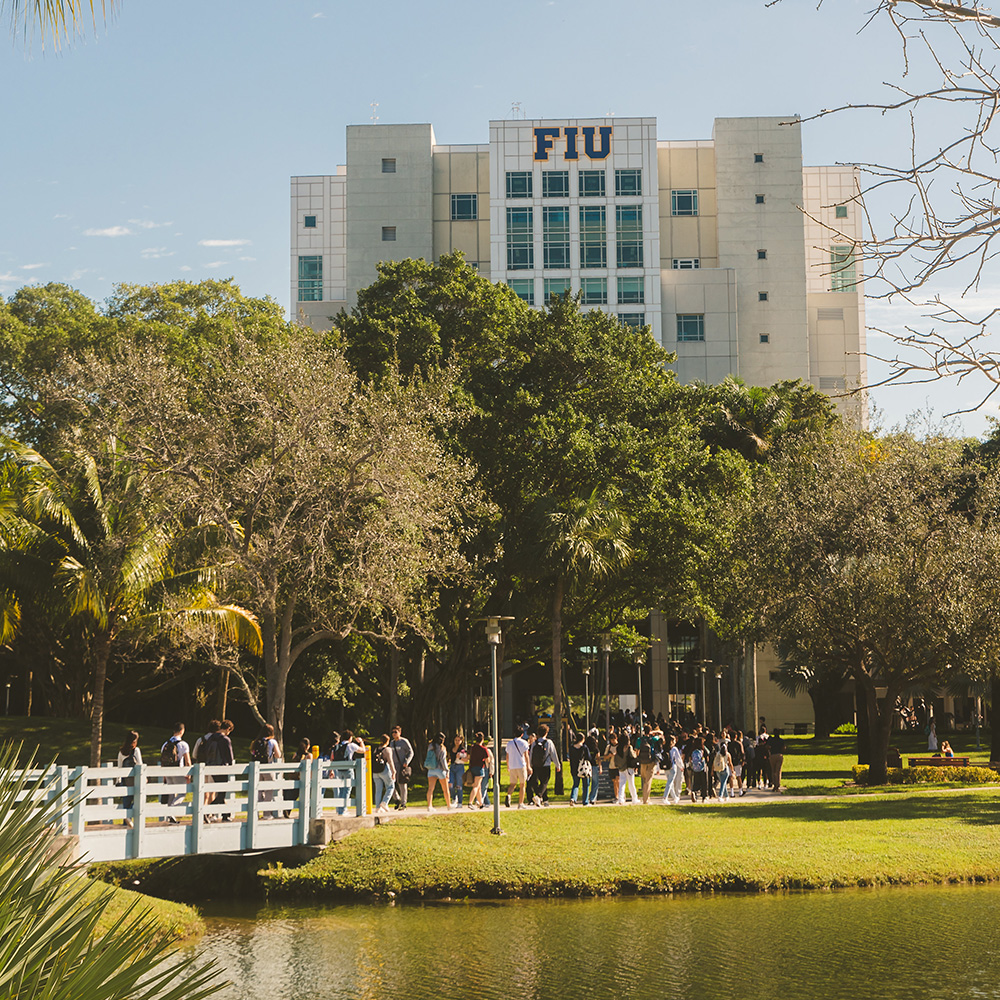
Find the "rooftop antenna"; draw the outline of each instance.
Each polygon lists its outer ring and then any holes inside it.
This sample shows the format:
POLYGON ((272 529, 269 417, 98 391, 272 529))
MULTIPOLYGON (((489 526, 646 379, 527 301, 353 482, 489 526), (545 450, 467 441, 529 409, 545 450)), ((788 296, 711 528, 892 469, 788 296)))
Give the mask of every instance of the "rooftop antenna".
POLYGON ((379 106, 378 102, 373 100, 370 105, 372 111, 370 116, 370 120, 373 125, 379 121, 379 117, 377 113, 377 110, 379 106))
POLYGON ((521 102, 516 101, 511 103, 511 117, 514 119, 524 119, 525 117, 521 102))

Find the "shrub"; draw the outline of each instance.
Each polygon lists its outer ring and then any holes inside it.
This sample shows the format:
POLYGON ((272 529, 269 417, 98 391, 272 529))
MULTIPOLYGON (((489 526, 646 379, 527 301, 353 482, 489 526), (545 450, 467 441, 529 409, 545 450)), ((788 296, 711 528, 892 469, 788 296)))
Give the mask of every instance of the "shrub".
POLYGON ((834 730, 832 735, 839 736, 856 735, 857 731, 856 725, 852 723, 843 723, 834 730))
MULTIPOLYGON (((892 768, 887 769, 887 784, 896 785, 912 785, 926 783, 988 784, 1000 782, 1000 775, 989 768, 976 766, 964 767, 942 767, 892 768)), ((869 765, 854 764, 852 768, 852 772, 856 785, 868 785, 869 765)))

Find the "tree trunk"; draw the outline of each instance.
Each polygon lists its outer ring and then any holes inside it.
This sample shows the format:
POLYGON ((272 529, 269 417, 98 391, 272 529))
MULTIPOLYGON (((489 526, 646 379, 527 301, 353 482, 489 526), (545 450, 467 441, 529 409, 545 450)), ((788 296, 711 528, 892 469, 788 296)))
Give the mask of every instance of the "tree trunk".
POLYGON ((866 691, 864 686, 860 680, 855 679, 855 709, 857 737, 856 735, 857 756, 859 764, 871 764, 871 733, 866 691))
POLYGON ((216 718, 220 721, 224 720, 226 716, 228 695, 229 677, 229 670, 224 666, 220 666, 220 673, 218 690, 217 711, 216 718))
MULTIPOLYGON (((550 737, 554 739, 558 759, 562 761, 562 685, 561 652, 561 614, 564 596, 564 582, 560 576, 556 582, 552 608, 552 671, 553 693, 553 716, 550 728, 550 737)), ((559 795, 563 794, 563 773, 561 767, 555 774, 555 793, 559 795)))
POLYGON ((390 671, 388 719, 386 725, 386 731, 390 732, 392 727, 398 723, 398 697, 400 662, 401 654, 399 649, 394 645, 390 647, 390 671))
POLYGON ((887 779, 887 757, 891 734, 891 727, 894 715, 893 708, 896 694, 889 688, 881 710, 879 709, 877 694, 874 684, 870 680, 864 684, 871 742, 868 783, 874 785, 885 784, 887 779))
POLYGON ((94 641, 93 691, 92 696, 91 717, 90 767, 99 767, 101 763, 105 690, 111 641, 110 634, 106 632, 94 641))

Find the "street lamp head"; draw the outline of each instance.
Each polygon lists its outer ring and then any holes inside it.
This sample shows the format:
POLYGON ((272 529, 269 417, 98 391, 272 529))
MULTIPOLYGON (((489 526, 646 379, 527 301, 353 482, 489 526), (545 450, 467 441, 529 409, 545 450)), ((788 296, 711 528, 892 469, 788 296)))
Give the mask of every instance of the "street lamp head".
POLYGON ((591 670, 591 666, 589 662, 585 662, 582 667, 582 671, 585 676, 589 676, 591 670))
POLYGON ((610 633, 603 633, 600 637, 600 650, 605 653, 610 653, 612 646, 612 638, 610 633))
POLYGON ((513 616, 489 616, 480 620, 485 622, 486 639, 489 644, 498 645, 502 642, 502 634, 501 621, 513 620, 513 616))
POLYGON ((646 658, 646 653, 644 649, 636 648, 633 650, 634 658, 634 662, 638 665, 644 663, 646 658))

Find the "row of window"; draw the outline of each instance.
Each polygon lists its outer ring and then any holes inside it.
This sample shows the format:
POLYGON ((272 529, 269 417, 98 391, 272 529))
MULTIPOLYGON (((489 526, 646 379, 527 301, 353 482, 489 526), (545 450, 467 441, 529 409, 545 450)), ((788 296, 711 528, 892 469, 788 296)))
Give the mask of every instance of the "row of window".
MULTIPOLYGON (((579 207, 579 251, 581 268, 604 268, 608 266, 607 227, 607 206, 599 205, 579 207)), ((570 208, 563 206, 545 206, 543 210, 543 268, 562 269, 570 267, 570 208)), ((507 270, 534 270, 534 213, 532 208, 507 208, 507 270)), ((616 259, 618 268, 639 268, 643 266, 643 238, 642 205, 616 206, 616 259)))
MULTIPOLYGON (((606 170, 582 170, 578 171, 578 197, 606 197, 606 170)), ((642 170, 637 169, 615 169, 615 197, 642 196, 642 170)), ((531 171, 507 171, 506 176, 506 198, 533 198, 533 175, 531 171)), ((542 171, 542 198, 569 197, 569 171, 542 171)))
MULTIPOLYGON (((643 277, 617 277, 617 305, 644 305, 645 284, 643 277)), ((580 280, 581 302, 586 305, 606 305, 608 301, 608 277, 592 278, 585 277, 580 280)), ((516 294, 530 305, 535 305, 535 281, 531 277, 522 279, 509 279, 507 283, 516 294)), ((571 291, 570 278, 549 278, 543 280, 544 298, 546 302, 553 296, 559 296, 571 291)))

